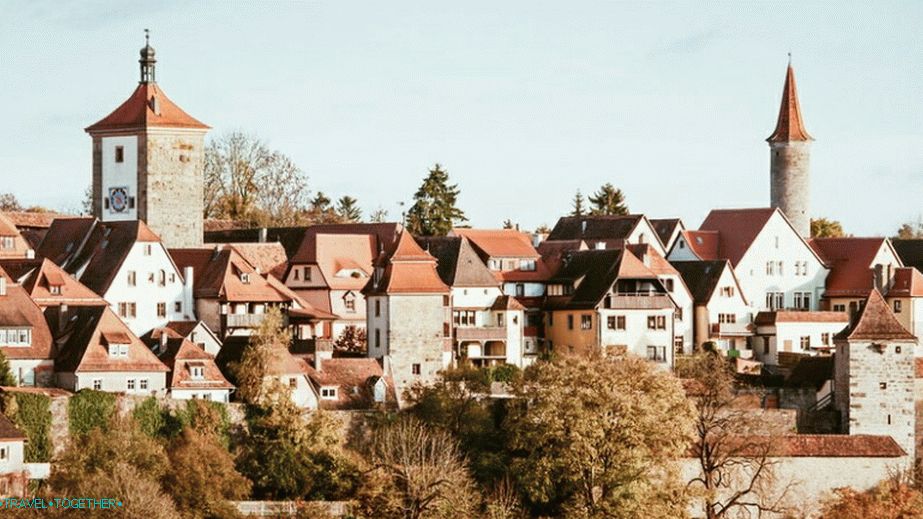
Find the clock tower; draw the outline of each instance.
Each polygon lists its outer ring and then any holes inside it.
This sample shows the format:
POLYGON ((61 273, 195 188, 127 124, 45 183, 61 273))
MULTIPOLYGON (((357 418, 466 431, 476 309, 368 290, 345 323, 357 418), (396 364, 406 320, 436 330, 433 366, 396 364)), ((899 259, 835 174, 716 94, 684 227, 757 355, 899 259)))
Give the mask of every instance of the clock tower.
POLYGON ((92 205, 93 215, 103 221, 143 220, 170 247, 194 247, 203 244, 204 137, 209 127, 189 115, 167 98, 156 82, 155 67, 155 51, 150 45, 146 34, 146 44, 140 51, 140 81, 131 96, 110 114, 84 130, 92 137, 93 153, 92 205))

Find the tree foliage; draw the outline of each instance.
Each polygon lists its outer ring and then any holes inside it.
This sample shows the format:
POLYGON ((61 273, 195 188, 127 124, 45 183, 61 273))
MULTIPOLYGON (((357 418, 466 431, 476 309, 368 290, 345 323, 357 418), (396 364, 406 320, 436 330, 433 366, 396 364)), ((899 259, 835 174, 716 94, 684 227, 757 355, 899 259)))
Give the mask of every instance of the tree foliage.
POLYGON ((572 204, 572 210, 570 214, 572 216, 578 217, 586 214, 587 210, 585 206, 585 200, 583 195, 579 189, 578 189, 573 199, 572 204))
POLYGON ((353 353, 365 353, 367 350, 367 333, 365 329, 350 325, 343 329, 341 333, 334 343, 334 348, 338 351, 353 353))
POLYGON ((516 389, 516 395, 529 403, 512 407, 506 423, 510 438, 510 447, 515 454, 512 471, 527 501, 543 514, 573 517, 683 517, 686 505, 673 463, 686 449, 691 435, 692 411, 678 380, 641 359, 626 356, 612 359, 567 357, 553 362, 537 364, 526 371, 523 381, 516 389))
POLYGON ((266 312, 262 321, 250 338, 249 344, 245 347, 240 361, 233 364, 231 368, 237 380, 237 396, 246 403, 257 405, 262 404, 267 384, 268 368, 274 354, 274 350, 281 349, 287 349, 291 339, 290 333, 285 325, 285 321, 281 311, 278 307, 269 307, 266 312))
POLYGON ((458 184, 450 184, 448 174, 437 162, 431 170, 414 196, 414 204, 407 213, 407 227, 413 235, 432 236, 443 236, 448 234, 454 226, 467 220, 463 211, 456 206, 459 193, 458 184))
POLYGON ((205 167, 204 196, 205 218, 228 219, 255 225, 270 226, 294 225, 298 223, 305 209, 308 195, 307 177, 289 157, 279 151, 271 150, 267 144, 254 136, 235 131, 211 140, 205 148, 205 167))
POLYGON ((593 215, 626 215, 630 213, 625 203, 624 195, 620 189, 615 188, 612 184, 607 182, 597 191, 592 195, 588 197, 591 207, 590 213, 593 215))
POLYGON ((107 430, 116 412, 116 398, 114 394, 95 390, 84 389, 79 391, 70 398, 68 404, 69 431, 72 436, 77 438, 85 436, 95 429, 107 430))
POLYGON ((336 209, 336 215, 341 223, 359 223, 362 219, 362 212, 358 205, 358 201, 353 197, 345 195, 338 199, 336 209))
POLYGON ((49 462, 52 456, 51 427, 52 416, 50 408, 51 398, 43 394, 27 393, 5 393, 2 400, 3 412, 27 437, 27 442, 25 443, 24 456, 26 462, 49 462))
POLYGON ((22 211, 23 208, 18 199, 14 194, 10 193, 2 193, 0 196, 0 211, 5 212, 13 212, 22 211))
POLYGON ((897 232, 895 238, 902 239, 923 239, 923 218, 916 220, 916 222, 910 221, 903 223, 897 232))
POLYGON ((872 518, 891 519, 923 519, 923 493, 901 477, 895 476, 880 483, 876 486, 864 492, 849 488, 839 488, 834 491, 834 496, 823 503, 821 519, 868 519, 872 518))
POLYGON ((8 360, 4 352, 0 350, 0 386, 5 386, 9 387, 18 385, 15 377, 12 371, 8 360))
POLYGON ((823 218, 811 219, 810 223, 811 227, 811 238, 835 238, 845 236, 841 223, 838 221, 821 217, 823 218))

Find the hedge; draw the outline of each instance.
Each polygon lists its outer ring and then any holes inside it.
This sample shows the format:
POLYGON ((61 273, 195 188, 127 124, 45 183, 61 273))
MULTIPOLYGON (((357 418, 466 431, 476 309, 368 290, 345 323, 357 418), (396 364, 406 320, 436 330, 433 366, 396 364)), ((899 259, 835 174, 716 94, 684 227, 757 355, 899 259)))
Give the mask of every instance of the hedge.
POLYGON ((51 427, 52 417, 50 408, 51 398, 43 394, 21 393, 9 394, 11 401, 4 410, 7 415, 26 436, 28 440, 25 445, 24 455, 26 462, 47 462, 51 460, 53 450, 51 442, 51 427))
POLYGON ((116 411, 116 398, 114 394, 87 389, 82 389, 72 396, 68 405, 69 429, 72 437, 84 436, 95 428, 107 429, 112 418, 116 411))

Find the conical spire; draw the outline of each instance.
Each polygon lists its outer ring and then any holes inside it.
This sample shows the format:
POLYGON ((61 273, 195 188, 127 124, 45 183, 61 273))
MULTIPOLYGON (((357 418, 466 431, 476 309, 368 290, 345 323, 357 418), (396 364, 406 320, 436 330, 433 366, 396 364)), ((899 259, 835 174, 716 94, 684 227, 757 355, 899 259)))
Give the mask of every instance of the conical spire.
POLYGON ((797 93, 794 70, 789 60, 777 124, 775 131, 766 141, 771 142, 808 141, 814 140, 806 131, 802 118, 797 93))

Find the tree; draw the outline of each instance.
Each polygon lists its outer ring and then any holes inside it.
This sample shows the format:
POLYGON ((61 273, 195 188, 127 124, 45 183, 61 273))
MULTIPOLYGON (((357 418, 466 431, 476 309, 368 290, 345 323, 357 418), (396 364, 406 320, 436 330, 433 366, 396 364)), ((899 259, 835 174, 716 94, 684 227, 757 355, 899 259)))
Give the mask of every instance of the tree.
POLYGON ((292 225, 297 224, 305 208, 308 191, 306 176, 290 158, 278 151, 271 150, 264 142, 253 136, 240 132, 231 132, 210 141, 205 150, 204 184, 203 189, 205 218, 220 218, 260 225, 292 225))
POLYGON ((812 219, 810 223, 811 225, 811 238, 835 238, 845 236, 841 223, 838 221, 821 217, 823 218, 812 219))
POLYGON ((234 461, 226 448, 222 445, 218 436, 186 427, 177 439, 173 441, 169 449, 170 469, 165 475, 163 484, 173 498, 178 508, 189 518, 220 518, 237 516, 236 509, 227 501, 245 499, 249 494, 251 485, 249 481, 235 470, 234 461))
POLYGON ((586 213, 585 205, 584 201, 584 197, 579 189, 578 189, 575 195, 572 203, 572 207, 571 216, 579 217, 585 215, 586 213))
POLYGON ((529 405, 512 406, 506 423, 514 456, 511 469, 527 500, 539 514, 572 517, 634 517, 663 518, 684 516, 686 504, 678 478, 673 472, 675 461, 685 452, 691 435, 692 411, 678 379, 642 359, 626 356, 611 358, 589 358, 567 356, 557 361, 536 364, 526 371, 523 382, 516 387, 515 394, 529 405))
POLYGON ((2 193, 0 196, 0 212, 15 212, 24 210, 22 206, 15 195, 11 193, 2 193))
POLYGON ((0 386, 16 386, 17 384, 16 378, 12 372, 7 358, 4 352, 0 350, 0 386))
POLYGON ((705 515, 709 519, 736 517, 738 513, 763 512, 784 514, 790 485, 782 485, 776 478, 775 470, 776 463, 771 456, 774 440, 773 436, 762 434, 761 424, 752 413, 735 406, 735 376, 728 362, 719 353, 703 352, 693 357, 678 373, 694 381, 691 390, 695 407, 695 436, 692 451, 699 463, 700 475, 691 480, 688 485, 692 489, 700 491, 705 515))
POLYGON ((834 491, 834 496, 823 503, 821 519, 855 519, 878 518, 903 519, 923 519, 923 492, 909 484, 900 477, 892 477, 880 483, 876 486, 864 492, 857 491, 851 488, 839 488, 834 491))
POLYGON ((903 223, 897 232, 895 238, 902 239, 919 239, 923 238, 923 217, 916 222, 911 221, 903 223))
POLYGON ((365 353, 367 350, 367 337, 365 329, 354 326, 346 326, 334 343, 334 348, 339 351, 354 353, 365 353))
POLYGON ((544 234, 546 235, 551 233, 552 229, 546 224, 542 224, 536 228, 534 232, 537 234, 544 234))
POLYGON ((587 197, 592 206, 590 213, 593 215, 626 215, 630 213, 625 203, 624 196, 621 190, 616 188, 610 183, 605 183, 594 195, 587 197))
POLYGON ((332 204, 332 200, 319 190, 315 196, 311 199, 307 213, 309 221, 316 224, 340 223, 341 218, 336 209, 332 204))
POLYGON ((388 215, 388 211, 380 207, 372 212, 369 217, 369 221, 373 223, 383 223, 387 221, 388 215))
POLYGON ((509 219, 505 219, 503 222, 502 227, 503 229, 507 229, 507 230, 515 228, 515 224, 509 219))
POLYGON ((466 214, 456 206, 459 190, 457 184, 449 184, 449 177, 438 162, 431 170, 414 196, 415 203, 407 213, 407 228, 413 235, 430 236, 443 236, 448 234, 455 225, 467 221, 466 214))
POLYGON ((371 469, 366 476, 367 486, 360 495, 360 504, 375 517, 399 517, 408 519, 470 517, 474 515, 477 499, 466 464, 455 441, 448 432, 429 428, 415 419, 406 417, 377 429, 368 448, 368 457, 371 469))
POLYGON ((279 307, 270 307, 266 312, 262 321, 250 338, 249 344, 245 347, 240 361, 233 364, 232 369, 237 379, 237 394, 244 402, 254 405, 262 404, 267 393, 267 386, 268 366, 276 349, 287 349, 291 338, 290 333, 285 325, 283 316, 279 307))
POLYGON ((342 196, 337 202, 336 212, 341 223, 355 223, 360 222, 362 218, 362 214, 361 210, 358 206, 358 202, 355 198, 348 196, 342 196))

